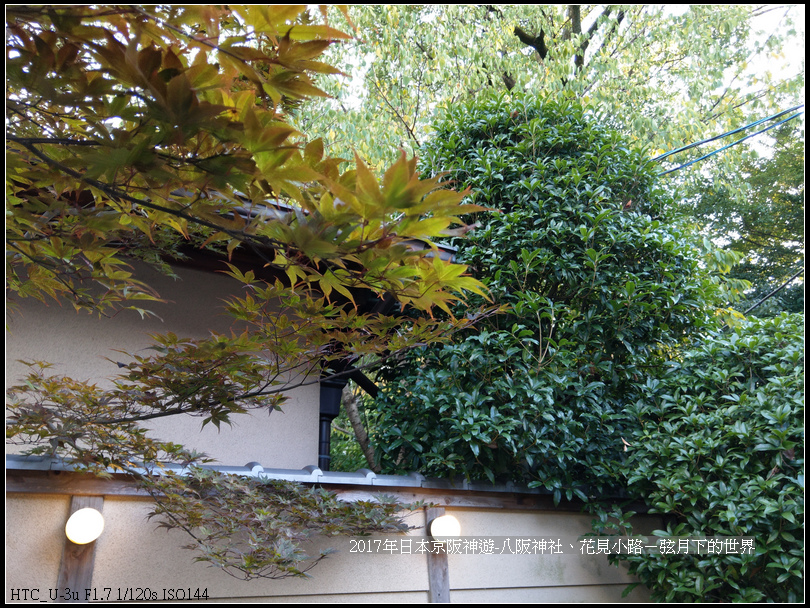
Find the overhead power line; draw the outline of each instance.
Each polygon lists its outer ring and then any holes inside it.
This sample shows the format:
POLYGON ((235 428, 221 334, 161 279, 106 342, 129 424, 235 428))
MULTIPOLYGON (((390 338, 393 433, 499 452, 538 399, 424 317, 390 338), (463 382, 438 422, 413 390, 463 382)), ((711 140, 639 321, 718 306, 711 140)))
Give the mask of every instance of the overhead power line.
MULTIPOLYGON (((785 115, 804 107, 804 103, 766 118, 761 119, 749 124, 714 137, 690 144, 674 150, 670 151, 651 159, 651 162, 660 161, 672 155, 727 137, 757 126, 766 122, 778 119, 785 115)), ((718 149, 698 158, 663 172, 659 173, 660 176, 668 174, 687 167, 710 157, 750 138, 765 132, 771 129, 779 126, 803 114, 803 112, 797 112, 787 118, 758 131, 752 133, 718 149)))
POLYGON ((803 267, 798 271, 785 282, 762 298, 749 308, 745 310, 743 314, 747 314, 762 304, 777 293, 788 285, 799 276, 804 273, 804 267, 803 267))

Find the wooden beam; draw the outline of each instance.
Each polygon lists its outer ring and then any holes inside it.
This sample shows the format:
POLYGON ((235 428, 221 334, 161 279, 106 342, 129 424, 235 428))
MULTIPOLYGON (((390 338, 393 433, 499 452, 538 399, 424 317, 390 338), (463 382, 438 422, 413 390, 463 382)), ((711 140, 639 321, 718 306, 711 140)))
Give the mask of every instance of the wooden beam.
MULTIPOLYGON (((429 586, 429 603, 450 603, 449 569, 448 564, 448 557, 445 551, 435 552, 429 551, 427 554, 428 580, 429 586)), ((431 521, 445 514, 445 509, 442 507, 430 507, 425 509, 425 529, 429 531, 429 526, 431 521)))
POLYGON ((35 471, 6 469, 6 493, 49 494, 56 494, 78 496, 105 496, 109 495, 150 497, 148 493, 137 486, 133 478, 127 475, 116 475, 110 479, 105 479, 84 473, 79 473, 67 471, 35 471))
MULTIPOLYGON (((65 539, 57 585, 59 592, 58 602, 87 602, 86 592, 92 589, 92 580, 96 541, 79 546, 66 538, 65 539)), ((89 507, 102 512, 104 499, 100 496, 71 496, 70 511, 68 517, 80 509, 89 507)))

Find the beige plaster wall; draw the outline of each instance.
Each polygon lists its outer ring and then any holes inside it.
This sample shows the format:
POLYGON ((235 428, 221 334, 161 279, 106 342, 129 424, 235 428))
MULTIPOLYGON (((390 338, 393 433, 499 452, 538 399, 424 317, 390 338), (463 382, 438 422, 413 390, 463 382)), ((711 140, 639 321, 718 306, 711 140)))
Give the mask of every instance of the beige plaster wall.
MULTIPOLYGON (((299 579, 241 581, 203 563, 194 563, 195 552, 180 548, 190 540, 183 532, 158 530, 154 521, 149 522, 146 518, 152 507, 149 501, 107 498, 104 505, 105 533, 98 539, 93 586, 118 588, 143 587, 160 590, 164 589, 205 587, 211 599, 240 598, 247 600, 259 598, 303 598, 326 594, 396 594, 427 591, 427 568, 424 556, 383 556, 351 554, 348 539, 323 539, 310 546, 313 554, 325 548, 336 548, 339 553, 324 560, 312 570, 313 578, 299 579)), ((423 525, 423 513, 410 515, 423 525)))
MULTIPOLYGON (((238 284, 224 275, 187 269, 177 269, 180 281, 165 277, 145 267, 139 267, 137 277, 155 287, 167 303, 143 304, 159 316, 142 318, 136 311, 123 311, 111 319, 76 312, 70 304, 60 305, 52 301, 45 304, 29 299, 16 302, 20 309, 7 314, 6 353, 6 381, 8 386, 29 372, 18 360, 43 360, 53 364, 51 372, 104 385, 119 370, 114 362, 128 360, 119 350, 147 354, 152 341, 149 334, 172 332, 182 337, 207 338, 213 330, 224 334, 238 329, 224 313, 223 299, 238 293, 238 284)), ((268 468, 300 468, 317 463, 319 388, 314 384, 292 390, 282 412, 259 411, 233 417, 233 427, 222 426, 221 432, 209 424, 201 431, 202 418, 171 417, 152 423, 153 435, 207 453, 222 464, 239 466, 255 461, 268 468)))
MULTIPOLYGON (((339 552, 315 566, 310 579, 258 580, 246 582, 231 577, 219 570, 193 561, 195 553, 181 547, 190 541, 183 532, 159 530, 147 517, 152 502, 128 497, 107 497, 104 502, 105 531, 97 542, 92 586, 96 589, 110 588, 112 594, 147 588, 160 599, 165 590, 206 589, 210 599, 245 602, 424 603, 428 601, 427 559, 424 554, 395 555, 350 553, 350 539, 329 539, 316 542, 311 549, 336 548, 339 552)), ((608 565, 605 558, 571 555, 449 555, 448 559, 451 599, 455 603, 500 602, 645 602, 649 596, 639 586, 627 599, 620 596, 630 580, 625 571, 608 565)), ((23 587, 55 587, 68 509, 68 497, 11 494, 7 497, 6 570, 7 589, 23 587)), ((575 538, 591 529, 589 517, 577 514, 473 509, 447 509, 460 520, 464 536, 546 536, 565 539, 575 538)), ((424 526, 424 512, 409 513, 410 525, 424 526)), ((424 536, 424 528, 411 532, 412 536, 424 536)))
POLYGON ((38 590, 37 596, 41 599, 48 599, 48 590, 57 588, 58 573, 65 536, 64 527, 69 513, 70 501, 69 496, 32 494, 7 496, 5 507, 5 550, 6 602, 24 598, 22 590, 38 590), (12 596, 12 589, 17 589, 17 597, 12 596))
MULTIPOLYGON (((608 602, 619 601, 626 586, 634 581, 623 568, 610 565, 606 556, 571 554, 517 554, 517 538, 539 538, 560 541, 579 550, 578 538, 591 531, 591 516, 569 512, 505 511, 463 509, 447 509, 460 523, 463 536, 499 539, 493 555, 455 554, 448 555, 450 588, 453 601, 468 603, 509 601, 520 602, 608 602)), ((640 587, 623 601, 646 601, 649 597, 640 587)))

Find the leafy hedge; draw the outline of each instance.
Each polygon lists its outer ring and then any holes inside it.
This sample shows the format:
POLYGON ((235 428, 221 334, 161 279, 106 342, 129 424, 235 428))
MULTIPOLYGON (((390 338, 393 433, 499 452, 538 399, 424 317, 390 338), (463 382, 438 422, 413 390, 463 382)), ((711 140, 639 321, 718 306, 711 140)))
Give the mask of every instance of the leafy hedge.
MULTIPOLYGON (((681 361, 672 361, 666 374, 647 383, 644 396, 627 409, 638 421, 622 472, 631 495, 646 500, 654 512, 668 515, 669 522, 661 536, 754 536, 755 554, 742 556, 635 556, 627 558, 631 572, 652 589, 654 598, 663 601, 799 601, 803 600, 804 510, 804 315, 784 315, 772 319, 752 320, 730 331, 714 334, 686 352, 681 361)), ((611 513, 627 520, 633 513, 604 512, 598 530, 608 531, 611 513)))
POLYGON ((626 414, 625 405, 635 402, 652 367, 661 363, 661 354, 707 321, 706 304, 717 288, 700 265, 701 255, 687 233, 664 217, 667 195, 656 185, 655 170, 644 154, 575 103, 497 98, 451 111, 422 155, 427 171, 445 172, 462 187, 470 186, 477 203, 496 210, 476 218, 479 228, 457 243, 459 256, 488 287, 495 301, 511 309, 448 345, 419 352, 389 372, 385 397, 377 402, 380 449, 384 468, 417 471, 438 475, 462 474, 472 479, 508 479, 540 485, 560 497, 598 495, 616 488, 616 465, 624 459, 623 441, 636 422, 626 414))
POLYGON ((664 516, 663 536, 754 536, 756 550, 752 556, 626 556, 632 573, 651 588, 654 599, 667 601, 802 600, 803 560, 803 316, 747 321, 730 330, 719 328, 713 313, 722 289, 701 263, 700 246, 665 214, 670 202, 659 187, 644 154, 601 125, 599 119, 573 103, 498 98, 451 111, 425 151, 424 162, 430 172, 445 171, 462 186, 469 186, 476 201, 496 211, 476 218, 480 227, 458 245, 458 255, 488 286, 496 302, 510 309, 445 345, 423 349, 387 371, 387 386, 375 405, 376 440, 383 467, 389 471, 419 470, 433 475, 516 481, 546 488, 558 500, 579 496, 597 513, 596 531, 628 533, 632 513, 600 499, 622 492, 664 516))

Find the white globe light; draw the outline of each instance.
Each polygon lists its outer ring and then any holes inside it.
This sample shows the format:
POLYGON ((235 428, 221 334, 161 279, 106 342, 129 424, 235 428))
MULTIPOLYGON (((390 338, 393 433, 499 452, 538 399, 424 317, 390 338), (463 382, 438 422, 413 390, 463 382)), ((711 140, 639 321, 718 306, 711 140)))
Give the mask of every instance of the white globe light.
POLYGON ((449 537, 459 537, 461 532, 460 524, 456 518, 451 515, 444 515, 430 521, 429 532, 430 536, 434 538, 449 537))
POLYGON ((102 515, 98 510, 91 508, 82 508, 73 513, 68 520, 65 529, 66 536, 72 542, 79 545, 91 543, 100 536, 104 528, 104 519, 102 515))

